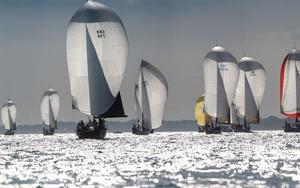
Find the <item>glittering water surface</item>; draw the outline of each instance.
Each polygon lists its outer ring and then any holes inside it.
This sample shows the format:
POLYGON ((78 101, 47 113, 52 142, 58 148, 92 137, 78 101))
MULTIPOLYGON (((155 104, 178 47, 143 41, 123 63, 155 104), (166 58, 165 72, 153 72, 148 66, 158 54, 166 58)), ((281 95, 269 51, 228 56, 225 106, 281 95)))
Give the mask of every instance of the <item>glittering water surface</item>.
POLYGON ((0 136, 0 181, 1 187, 84 187, 122 187, 126 186, 133 187, 200 187, 204 186, 219 187, 299 187, 300 179, 300 134, 287 134, 279 131, 259 132, 250 134, 240 133, 224 133, 220 135, 207 135, 200 133, 157 133, 147 136, 135 136, 130 133, 116 134, 107 134, 107 140, 78 140, 74 134, 61 134, 45 137, 41 135, 26 135, 0 136))

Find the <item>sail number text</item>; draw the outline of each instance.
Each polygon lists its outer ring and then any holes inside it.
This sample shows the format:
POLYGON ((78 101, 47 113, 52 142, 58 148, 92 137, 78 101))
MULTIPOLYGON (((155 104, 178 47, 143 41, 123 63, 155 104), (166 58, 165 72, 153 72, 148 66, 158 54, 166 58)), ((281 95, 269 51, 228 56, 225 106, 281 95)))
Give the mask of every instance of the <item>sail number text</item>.
POLYGON ((97 34, 98 38, 106 38, 106 34, 105 30, 101 29, 103 30, 97 30, 97 34))
POLYGON ((228 69, 226 64, 220 63, 218 65, 220 71, 227 71, 228 69))

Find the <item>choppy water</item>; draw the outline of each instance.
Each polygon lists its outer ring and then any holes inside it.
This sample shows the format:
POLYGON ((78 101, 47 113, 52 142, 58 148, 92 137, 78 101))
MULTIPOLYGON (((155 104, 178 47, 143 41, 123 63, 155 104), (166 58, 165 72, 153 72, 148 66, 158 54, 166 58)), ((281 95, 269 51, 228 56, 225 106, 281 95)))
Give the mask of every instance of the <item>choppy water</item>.
POLYGON ((126 186, 141 187, 200 187, 204 186, 219 187, 299 187, 300 179, 300 134, 288 134, 278 131, 272 132, 260 132, 251 134, 237 133, 225 133, 221 135, 207 135, 200 133, 158 133, 148 136, 136 136, 129 133, 117 134, 108 134, 106 140, 77 140, 75 134, 58 134, 54 136, 45 137, 41 135, 28 135, 0 136, 0 187, 80 187, 84 186, 89 187, 122 187, 126 186))

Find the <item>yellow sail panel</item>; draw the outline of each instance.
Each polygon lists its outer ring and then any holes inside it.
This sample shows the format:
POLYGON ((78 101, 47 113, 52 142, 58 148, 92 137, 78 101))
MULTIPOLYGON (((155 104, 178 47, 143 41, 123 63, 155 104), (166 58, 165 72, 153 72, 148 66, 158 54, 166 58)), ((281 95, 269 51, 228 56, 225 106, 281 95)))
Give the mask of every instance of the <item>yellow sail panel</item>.
POLYGON ((204 104, 204 96, 203 96, 199 98, 196 103, 195 108, 195 118, 198 125, 202 127, 203 126, 208 123, 209 117, 206 113, 205 114, 203 110, 204 104))

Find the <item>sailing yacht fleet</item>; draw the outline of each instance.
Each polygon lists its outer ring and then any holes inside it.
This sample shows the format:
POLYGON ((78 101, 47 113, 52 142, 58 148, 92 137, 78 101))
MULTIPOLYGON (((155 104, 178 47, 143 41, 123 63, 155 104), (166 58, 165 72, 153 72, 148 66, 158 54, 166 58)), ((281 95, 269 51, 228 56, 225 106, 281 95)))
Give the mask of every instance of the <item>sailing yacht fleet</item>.
MULTIPOLYGON (((121 19, 112 9, 94 0, 87 0, 73 15, 68 25, 66 39, 67 64, 72 102, 72 109, 77 113, 83 114, 86 118, 77 122, 76 134, 81 139, 104 139, 107 131, 105 122, 107 118, 122 118, 127 117, 124 110, 120 90, 123 81, 128 60, 128 54, 129 44, 125 28, 121 19)), ((260 108, 262 103, 266 85, 266 71, 260 62, 246 55, 238 62, 234 56, 223 47, 216 45, 207 54, 203 62, 204 84, 204 93, 195 103, 195 119, 198 126, 198 131, 210 134, 219 134, 229 128, 235 132, 251 132, 250 124, 256 124, 260 122, 260 108)), ((132 128, 132 133, 136 135, 149 135, 162 125, 165 108, 168 97, 168 86, 167 79, 159 69, 151 63, 142 59, 136 83, 133 85, 135 102, 136 120, 132 128)), ((295 48, 285 57, 281 67, 280 80, 280 103, 281 113, 287 117, 284 127, 284 132, 300 132, 300 101, 298 96, 300 89, 300 51, 295 48)), ((41 105, 41 115, 43 123, 43 135, 53 135, 58 127, 57 123, 60 107, 60 98, 58 92, 50 87, 42 96, 41 105)), ((6 130, 5 135, 14 135, 16 128, 16 104, 9 99, 1 108, 1 119, 6 130)))

